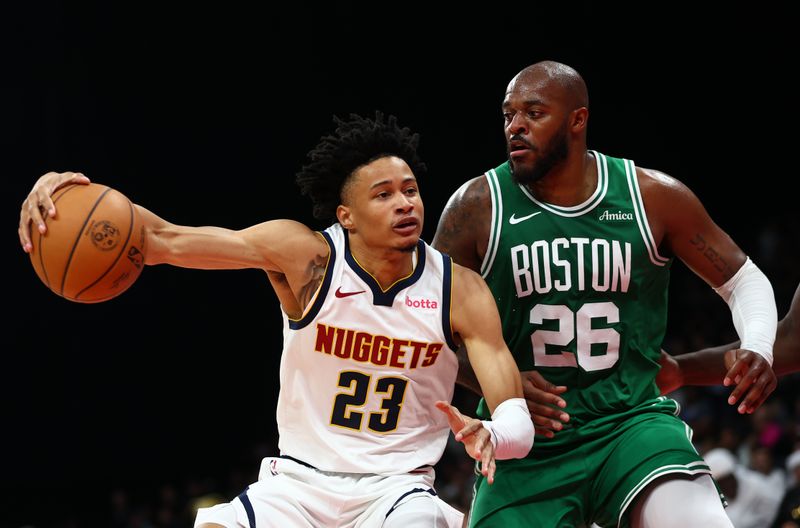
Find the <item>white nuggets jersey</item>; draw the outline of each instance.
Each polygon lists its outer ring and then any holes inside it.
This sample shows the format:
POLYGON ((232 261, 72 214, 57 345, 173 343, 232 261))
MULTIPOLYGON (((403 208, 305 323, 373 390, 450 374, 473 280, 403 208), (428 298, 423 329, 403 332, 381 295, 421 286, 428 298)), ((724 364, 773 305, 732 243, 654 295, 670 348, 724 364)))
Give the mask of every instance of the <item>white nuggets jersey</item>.
POLYGON ((451 402, 458 366, 450 321, 452 264, 450 258, 420 240, 416 249, 417 261, 413 272, 383 291, 375 279, 364 270, 350 253, 347 235, 338 223, 322 232, 331 250, 322 284, 300 320, 291 320, 284 314, 284 344, 280 374, 281 388, 277 406, 280 452, 323 471, 352 473, 399 474, 437 463, 443 452, 450 431, 446 418, 433 404, 438 400, 451 402))

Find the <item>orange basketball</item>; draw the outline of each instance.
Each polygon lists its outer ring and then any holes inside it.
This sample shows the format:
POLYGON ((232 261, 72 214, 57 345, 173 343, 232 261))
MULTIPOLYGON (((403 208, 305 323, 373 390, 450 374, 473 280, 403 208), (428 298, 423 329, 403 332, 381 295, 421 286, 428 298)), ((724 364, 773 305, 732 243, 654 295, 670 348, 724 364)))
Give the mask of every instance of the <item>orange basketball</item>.
POLYGON ((106 186, 92 183, 87 185, 72 184, 58 190, 52 196, 57 211, 55 218, 46 218, 47 232, 43 235, 33 226, 31 235, 33 246, 30 256, 35 271, 44 284, 58 295, 75 302, 92 303, 106 301, 126 291, 138 278, 144 266, 145 246, 144 229, 136 209, 124 194, 106 186))

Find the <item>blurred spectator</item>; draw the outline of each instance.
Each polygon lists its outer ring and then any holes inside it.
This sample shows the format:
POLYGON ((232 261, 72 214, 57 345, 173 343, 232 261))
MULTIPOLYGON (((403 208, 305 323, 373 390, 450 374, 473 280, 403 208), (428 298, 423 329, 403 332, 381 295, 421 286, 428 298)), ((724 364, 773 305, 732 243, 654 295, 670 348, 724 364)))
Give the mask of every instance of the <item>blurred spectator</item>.
POLYGON ((704 456, 721 491, 729 502, 726 512, 736 528, 764 528, 770 526, 777 513, 781 496, 779 491, 769 488, 766 477, 739 464, 731 452, 723 448, 715 448, 708 452, 704 456))
POLYGON ((774 490, 785 490, 787 486, 786 472, 780 467, 775 467, 773 451, 768 447, 763 445, 756 445, 751 450, 751 455, 750 468, 765 477, 768 486, 774 490))
POLYGON ((778 509, 778 513, 772 526, 774 528, 800 528, 800 450, 796 450, 787 458, 786 465, 786 469, 789 476, 788 480, 791 486, 784 495, 778 509))

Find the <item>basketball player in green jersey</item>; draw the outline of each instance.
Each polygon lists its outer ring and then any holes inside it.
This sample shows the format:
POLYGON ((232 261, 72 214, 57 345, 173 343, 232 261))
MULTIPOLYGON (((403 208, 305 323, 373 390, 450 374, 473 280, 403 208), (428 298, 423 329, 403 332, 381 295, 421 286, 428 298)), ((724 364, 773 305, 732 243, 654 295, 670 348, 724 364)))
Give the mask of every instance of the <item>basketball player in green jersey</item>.
MULTIPOLYGON (((489 486, 479 474, 470 517, 470 527, 579 527, 591 525, 673 528, 731 526, 707 465, 691 444, 691 429, 677 417, 678 403, 660 396, 655 381, 666 323, 669 268, 676 255, 729 303, 742 343, 738 354, 748 355, 751 368, 770 368, 778 314, 769 280, 711 219, 694 193, 666 174, 587 149, 588 94, 583 78, 569 66, 547 61, 525 68, 509 82, 502 108, 509 160, 466 183, 453 195, 441 217, 433 245, 467 267, 481 272, 493 293, 501 315, 505 337, 521 371, 533 371, 566 391, 552 397, 565 401, 571 419, 549 438, 540 435, 527 458, 498 463, 496 484, 489 486)), ((462 383, 471 386, 464 367, 462 383)))

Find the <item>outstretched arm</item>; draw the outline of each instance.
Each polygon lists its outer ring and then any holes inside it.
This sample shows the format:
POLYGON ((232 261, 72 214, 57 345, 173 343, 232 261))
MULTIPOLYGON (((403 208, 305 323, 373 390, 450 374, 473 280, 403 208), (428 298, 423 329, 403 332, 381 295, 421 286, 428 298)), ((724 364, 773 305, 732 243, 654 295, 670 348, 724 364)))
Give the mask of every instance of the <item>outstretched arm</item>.
MULTIPOLYGON (((278 291, 284 306, 298 306, 300 311, 319 283, 319 267, 324 267, 329 251, 325 241, 303 224, 289 220, 272 220, 239 231, 211 226, 195 227, 172 224, 142 206, 136 205, 145 229, 146 245, 145 263, 151 265, 164 263, 182 267, 208 269, 232 269, 255 268, 284 275, 291 292, 278 291)), ((87 184, 90 180, 80 173, 51 173, 41 176, 22 205, 18 233, 23 250, 31 251, 31 226, 43 233, 47 230, 44 217, 57 215, 56 207, 49 196, 59 188, 70 183, 87 184)))
POLYGON ((728 398, 728 403, 732 405, 739 403, 738 413, 753 413, 777 387, 776 375, 764 358, 751 351, 739 348, 739 341, 727 345, 715 347, 672 357, 662 350, 660 360, 661 368, 656 380, 662 394, 666 394, 686 385, 719 385, 722 378, 724 386, 735 385, 728 398))
MULTIPOLYGON (((728 304, 732 313, 734 325, 742 340, 741 348, 736 350, 731 366, 734 378, 744 391, 757 381, 766 389, 774 375, 771 370, 772 352, 777 322, 777 313, 771 283, 726 233, 714 223, 699 200, 685 185, 660 172, 640 168, 637 173, 651 226, 659 248, 670 251, 677 256, 696 274, 708 283, 728 304)), ((709 359, 706 354, 701 354, 694 364, 686 365, 693 373, 681 370, 684 376, 706 376, 693 372, 698 368, 702 368, 709 359)), ((718 366, 713 370, 717 383, 722 383, 725 377, 718 366)), ((738 412, 753 412, 749 405, 741 404, 738 412)))
POLYGON ((722 377, 725 386, 736 385, 729 398, 729 403, 734 404, 742 398, 740 408, 743 404, 747 412, 752 412, 760 406, 776 387, 776 381, 771 371, 778 376, 800 371, 800 286, 797 287, 787 315, 778 323, 776 337, 773 349, 774 358, 772 371, 764 369, 757 371, 749 367, 755 359, 750 352, 740 349, 738 341, 727 345, 709 348, 677 356, 670 356, 662 351, 662 369, 657 380, 659 387, 664 394, 670 392, 684 385, 716 385, 722 377))
POLYGON ((177 225, 168 222, 141 206, 136 205, 145 227, 147 251, 145 263, 149 265, 166 264, 182 267, 204 269, 238 269, 253 268, 284 273, 290 269, 293 257, 297 257, 303 244, 325 244, 311 230, 302 224, 289 220, 273 220, 240 230, 234 230, 211 226, 198 227, 177 225))

